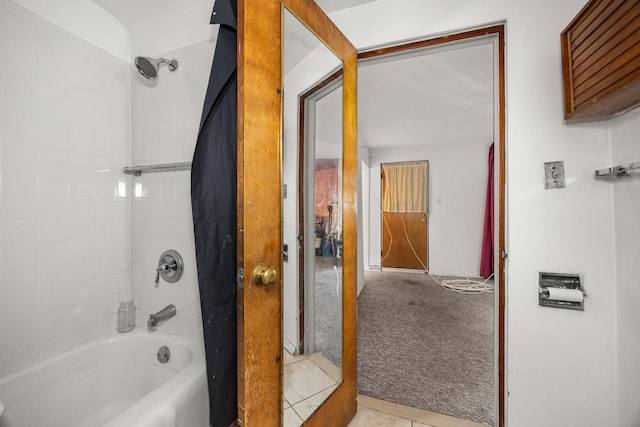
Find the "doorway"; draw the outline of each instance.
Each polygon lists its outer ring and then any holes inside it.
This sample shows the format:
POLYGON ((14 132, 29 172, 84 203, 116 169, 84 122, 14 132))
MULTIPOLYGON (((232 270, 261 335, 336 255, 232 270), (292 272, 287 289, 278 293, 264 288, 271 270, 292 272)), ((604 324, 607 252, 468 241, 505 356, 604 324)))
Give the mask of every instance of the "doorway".
POLYGON ((383 225, 382 238, 383 255, 381 260, 383 268, 391 268, 421 270, 428 270, 428 220, 429 216, 428 205, 428 161, 415 161, 417 162, 385 163, 381 165, 382 211, 382 221, 383 225))
MULTIPOLYGON (((376 59, 391 63, 403 55, 418 55, 426 49, 445 51, 452 48, 460 48, 463 44, 474 45, 489 45, 492 53, 492 65, 490 77, 493 83, 491 90, 491 119, 489 123, 492 141, 486 143, 495 142, 496 152, 496 160, 494 170, 496 194, 495 203, 495 222, 493 240, 495 248, 493 252, 499 255, 493 261, 495 273, 495 293, 488 295, 492 315, 489 320, 491 337, 489 363, 491 370, 490 392, 495 398, 495 409, 492 416, 492 421, 496 427, 504 425, 505 380, 504 353, 504 332, 505 296, 504 267, 506 254, 505 250, 505 201, 504 197, 505 179, 505 127, 504 38, 504 26, 499 25, 467 32, 365 52, 361 52, 358 56, 361 61, 376 59)), ((374 236, 364 234, 364 252, 369 254, 369 262, 376 253, 383 257, 382 244, 377 249, 370 241, 377 239, 380 245, 383 226, 375 223, 372 210, 364 215, 363 222, 372 224, 371 229, 379 227, 380 235, 374 236)), ((370 163, 371 155, 360 153, 365 167, 372 171, 370 182, 376 182, 377 165, 370 163)), ((452 175, 462 175, 466 173, 464 164, 453 162, 447 165, 448 173, 452 175)), ((376 195, 362 195, 363 200, 371 196, 371 206, 377 202, 376 209, 381 214, 381 191, 376 195)), ((436 194, 430 194, 429 199, 435 204, 446 203, 446 198, 442 199, 436 194)), ((407 162, 416 157, 414 152, 405 158, 386 162, 390 163, 407 162)), ((427 261, 433 262, 432 254, 428 254, 427 261)), ((415 305, 416 301, 408 300, 407 305, 415 305)), ((425 217, 429 220, 430 213, 427 208, 425 217)), ((392 147, 388 152, 396 152, 398 148, 392 147)), ((423 270, 430 266, 425 262, 423 270)), ((412 279, 404 279, 411 285, 412 279)), ((378 269, 384 265, 380 262, 378 269)), ((300 126, 300 132, 305 126, 300 126)), ((317 86, 322 87, 325 82, 317 86)), ((467 102, 474 102, 471 98, 467 102)))
MULTIPOLYGON (((492 386, 488 393, 493 402, 495 396, 495 410, 491 422, 496 426, 504 426, 505 387, 504 344, 505 284, 504 280, 505 248, 505 203, 504 199, 505 177, 505 141, 504 116, 505 112, 504 71, 504 26, 491 27, 385 48, 359 53, 360 62, 374 59, 389 63, 400 59, 403 55, 416 56, 428 49, 439 52, 444 52, 451 48, 458 49, 464 45, 487 44, 492 55, 492 66, 490 78, 493 84, 491 90, 492 100, 490 125, 491 139, 484 141, 483 153, 486 157, 490 143, 495 143, 496 159, 493 171, 496 195, 494 208, 495 214, 493 241, 495 257, 493 261, 495 276, 495 293, 483 296, 490 304, 482 310, 492 312, 488 320, 491 333, 488 364, 491 370, 492 386)), ((388 249, 384 235, 388 227, 384 224, 385 216, 382 200, 385 184, 381 181, 380 190, 370 193, 369 216, 371 234, 364 233, 368 242, 369 264, 373 270, 390 268, 385 259, 388 249), (380 234, 373 233, 377 229, 380 234), (381 246, 376 246, 376 240, 381 246)), ((458 246, 446 243, 440 246, 448 249, 449 253, 438 253, 433 251, 434 243, 433 235, 438 231, 432 222, 429 226, 429 258, 430 266, 425 264, 424 270, 430 269, 439 274, 462 274, 478 276, 478 271, 459 271, 454 267, 450 267, 443 261, 460 258, 458 246)), ((372 171, 370 181, 375 184, 384 163, 411 161, 416 158, 425 158, 418 149, 405 147, 404 157, 400 157, 397 145, 376 150, 369 149, 369 167, 372 171)), ((435 192, 430 188, 429 198, 433 206, 427 213, 427 221, 432 219, 438 206, 449 202, 446 195, 435 192)), ((457 183, 458 177, 469 173, 464 164, 457 160, 447 164, 450 181, 457 183)), ((401 131, 412 124, 398 120, 395 132, 390 138, 395 141, 401 141, 401 131)), ((418 276, 399 278, 408 286, 417 286, 418 276)), ((486 195, 487 176, 485 172, 482 206, 486 205, 486 195)), ((410 298, 405 302, 409 309, 420 302, 410 298)), ((461 230, 454 229, 447 235, 449 239, 461 230)), ((422 93, 420 87, 415 87, 416 97, 422 93)), ((444 175, 437 178, 440 184, 447 179, 444 175)), ((478 223, 482 224, 483 215, 476 215, 478 223)), ((473 349, 467 349, 460 354, 468 355, 473 349)), ((462 102, 474 102, 470 96, 462 102)), ((450 129, 461 124, 449 123, 450 129)), ((481 249, 481 241, 477 242, 477 251, 481 249)), ((479 270, 480 258, 479 254, 476 264, 479 270)), ((398 293, 390 295, 387 299, 395 298, 398 293)), ((405 231, 401 228, 397 234, 403 235, 405 231)), ((362 106, 370 104, 362 100, 362 106)), ((452 376, 444 375, 445 381, 452 376)), ((450 383, 451 388, 455 388, 456 384, 450 383)), ((430 108, 424 105, 425 112, 430 108)), ((359 317, 362 312, 359 304, 359 317)), ((430 169, 435 166, 430 162, 430 169)))

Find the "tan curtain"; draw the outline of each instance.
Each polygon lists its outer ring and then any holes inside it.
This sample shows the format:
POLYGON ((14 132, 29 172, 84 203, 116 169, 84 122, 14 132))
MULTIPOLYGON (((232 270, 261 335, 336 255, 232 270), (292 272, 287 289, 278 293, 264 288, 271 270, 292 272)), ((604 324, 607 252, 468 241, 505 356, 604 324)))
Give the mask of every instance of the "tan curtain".
POLYGON ((385 212, 398 213, 428 213, 428 162, 413 163, 383 164, 382 167, 385 180, 385 185, 383 199, 383 209, 385 212))

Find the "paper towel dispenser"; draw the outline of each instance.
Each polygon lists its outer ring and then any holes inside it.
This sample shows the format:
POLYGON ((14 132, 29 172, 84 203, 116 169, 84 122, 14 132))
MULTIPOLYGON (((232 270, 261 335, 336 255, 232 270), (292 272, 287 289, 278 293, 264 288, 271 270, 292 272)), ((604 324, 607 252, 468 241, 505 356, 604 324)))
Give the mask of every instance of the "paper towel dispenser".
POLYGON ((583 288, 579 274, 551 273, 539 272, 539 288, 538 297, 539 305, 548 307, 563 308, 584 311, 584 298, 586 295, 583 288))

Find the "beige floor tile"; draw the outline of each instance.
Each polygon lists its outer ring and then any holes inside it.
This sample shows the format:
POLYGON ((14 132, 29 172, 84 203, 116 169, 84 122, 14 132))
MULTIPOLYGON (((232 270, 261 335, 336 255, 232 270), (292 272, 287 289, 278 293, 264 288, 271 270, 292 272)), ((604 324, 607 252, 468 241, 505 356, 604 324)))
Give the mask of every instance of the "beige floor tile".
POLYGON ((487 427, 485 425, 441 414, 410 407, 365 396, 359 394, 358 399, 358 410, 363 407, 375 410, 401 418, 405 419, 412 420, 414 427, 487 427))
POLYGON ((283 350, 284 356, 284 364, 285 366, 289 364, 297 362, 306 358, 308 358, 304 355, 299 355, 295 356, 290 353, 285 349, 283 350))
POLYGON ((336 384, 335 381, 311 361, 307 359, 284 366, 284 389, 283 391, 285 399, 292 405, 312 396, 336 384))
POLYGON ((353 420, 349 423, 348 427, 412 427, 412 422, 409 420, 400 418, 365 407, 358 407, 358 411, 353 420))
POLYGON ((302 422, 303 422, 301 418, 296 414, 293 408, 289 407, 283 411, 283 427, 297 427, 301 426, 302 422))
POLYGON ((304 420, 306 420, 326 399, 335 389, 338 385, 334 385, 329 388, 294 405, 293 407, 297 414, 304 420))

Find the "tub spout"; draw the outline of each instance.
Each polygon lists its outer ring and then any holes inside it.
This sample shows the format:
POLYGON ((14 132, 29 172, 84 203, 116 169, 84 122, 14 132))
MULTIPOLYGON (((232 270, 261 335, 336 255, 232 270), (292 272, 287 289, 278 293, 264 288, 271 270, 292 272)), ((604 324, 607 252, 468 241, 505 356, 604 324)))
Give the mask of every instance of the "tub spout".
POLYGON ((148 328, 152 329, 158 326, 162 322, 176 315, 177 311, 175 305, 171 304, 156 313, 149 316, 148 324, 148 328))

